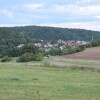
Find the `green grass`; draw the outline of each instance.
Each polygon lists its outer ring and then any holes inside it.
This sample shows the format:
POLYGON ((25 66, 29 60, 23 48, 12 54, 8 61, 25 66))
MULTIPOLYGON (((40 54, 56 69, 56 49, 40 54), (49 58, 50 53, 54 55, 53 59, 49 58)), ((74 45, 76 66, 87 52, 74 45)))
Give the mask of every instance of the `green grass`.
POLYGON ((12 62, 13 63, 0 63, 0 100, 100 100, 100 73, 96 72, 88 71, 82 71, 76 68, 57 68, 39 67, 35 67, 33 63, 33 65, 16 63, 12 62))
POLYGON ((67 65, 68 63, 68 65, 72 65, 73 67, 73 65, 77 66, 82 65, 80 66, 84 65, 82 66, 89 66, 87 67, 91 66, 90 67, 100 68, 100 60, 82 60, 76 59, 78 60, 73 59, 75 60, 71 59, 68 59, 56 57, 54 57, 54 58, 48 61, 48 62, 52 63, 53 62, 61 62, 67 65))

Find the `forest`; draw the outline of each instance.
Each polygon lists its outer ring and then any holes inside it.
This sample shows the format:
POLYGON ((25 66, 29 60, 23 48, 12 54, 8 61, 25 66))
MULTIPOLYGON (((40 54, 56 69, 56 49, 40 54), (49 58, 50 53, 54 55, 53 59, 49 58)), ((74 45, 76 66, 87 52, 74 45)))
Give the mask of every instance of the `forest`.
POLYGON ((87 30, 83 29, 71 29, 65 28, 51 27, 35 26, 22 26, 18 27, 3 27, 2 29, 6 30, 5 29, 19 34, 23 34, 27 37, 33 38, 35 39, 50 40, 56 40, 60 39, 65 40, 78 40, 87 41, 91 41, 93 37, 94 41, 95 39, 99 39, 100 37, 100 32, 96 31, 87 30))

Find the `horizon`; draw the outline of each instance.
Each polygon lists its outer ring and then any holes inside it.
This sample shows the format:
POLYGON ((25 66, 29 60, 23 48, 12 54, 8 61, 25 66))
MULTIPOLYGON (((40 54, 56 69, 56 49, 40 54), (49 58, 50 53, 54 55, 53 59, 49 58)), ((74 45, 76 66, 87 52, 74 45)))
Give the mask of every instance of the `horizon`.
POLYGON ((63 28, 80 29, 81 29, 97 31, 100 31, 100 1, 98 0, 62 0, 55 1, 51 0, 27 0, 19 0, 15 1, 13 0, 7 1, 9 0, 2 0, 0 4, 0 27, 6 27, 23 26, 34 26, 32 25, 39 26, 57 27, 63 28))
POLYGON ((31 26, 35 27, 33 26, 42 27, 49 27, 56 28, 60 28, 65 29, 63 28, 68 29, 74 29, 81 30, 94 31, 100 32, 99 30, 93 30, 81 28, 69 28, 65 27, 53 26, 49 26, 37 25, 5 25, 3 26, 4 25, 0 26, 0 28, 9 27, 7 28, 12 27, 30 27, 28 26, 33 27, 31 26))

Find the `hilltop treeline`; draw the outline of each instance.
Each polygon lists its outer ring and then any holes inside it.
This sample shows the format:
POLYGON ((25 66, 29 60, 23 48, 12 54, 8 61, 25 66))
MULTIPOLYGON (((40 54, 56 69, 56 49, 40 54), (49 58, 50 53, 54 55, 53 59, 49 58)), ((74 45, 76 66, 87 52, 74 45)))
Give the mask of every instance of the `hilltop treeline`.
POLYGON ((100 37, 100 32, 87 30, 81 29, 76 29, 60 28, 49 27, 33 26, 25 26, 23 27, 5 27, 2 29, 6 29, 17 33, 21 33, 25 35, 26 36, 36 39, 49 40, 56 40, 60 39, 65 40, 78 40, 91 41, 93 37, 94 41, 95 39, 99 39, 100 37))

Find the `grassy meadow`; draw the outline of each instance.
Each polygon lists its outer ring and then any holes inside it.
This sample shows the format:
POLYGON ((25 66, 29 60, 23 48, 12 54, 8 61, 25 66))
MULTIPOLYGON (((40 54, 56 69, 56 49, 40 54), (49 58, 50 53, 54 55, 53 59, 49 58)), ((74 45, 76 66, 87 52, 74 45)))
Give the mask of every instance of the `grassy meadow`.
MULTIPOLYGON (((60 67, 58 68, 54 66, 50 67, 50 65, 45 63, 43 67, 43 64, 45 61, 41 62, 39 66, 38 63, 34 62, 26 63, 16 63, 14 58, 13 61, 8 63, 0 63, 0 100, 100 100, 100 73, 96 71, 86 70, 81 70, 78 68, 71 67, 65 68, 66 67, 62 68, 60 67), (42 67, 41 65, 42 63, 42 67)), ((91 61, 82 61, 71 61, 70 59, 69 63, 73 65, 74 64, 84 64, 91 65, 91 61)), ((49 61, 45 60, 47 61, 45 62, 55 62, 53 61, 59 62, 63 62, 67 64, 68 64, 68 62, 64 60, 60 59, 56 59, 52 60, 52 59, 49 61)), ((97 65, 95 64, 98 68, 99 64, 99 61, 96 61, 95 63, 97 62, 97 65)))

